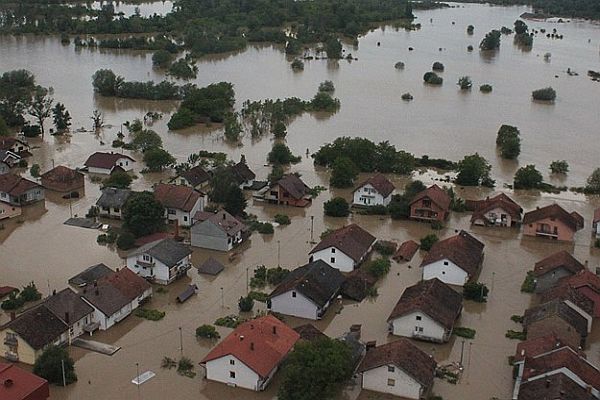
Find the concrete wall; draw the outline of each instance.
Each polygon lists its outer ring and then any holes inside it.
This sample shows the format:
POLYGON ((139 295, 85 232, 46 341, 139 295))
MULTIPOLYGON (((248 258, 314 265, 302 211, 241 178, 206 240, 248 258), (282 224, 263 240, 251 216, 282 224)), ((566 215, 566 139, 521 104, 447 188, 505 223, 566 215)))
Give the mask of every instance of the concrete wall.
POLYGON ((204 207, 204 198, 201 197, 196 203, 190 212, 188 212, 178 209, 169 208, 165 208, 165 217, 169 222, 174 221, 178 221, 179 226, 186 227, 192 226, 192 218, 197 211, 202 211, 204 207))
POLYGON ((169 284, 175 280, 180 269, 188 269, 191 264, 191 256, 187 256, 180 260, 175 266, 169 267, 163 263, 151 257, 150 256, 150 261, 145 261, 143 257, 146 254, 140 254, 136 255, 133 255, 127 258, 127 267, 140 276, 146 278, 152 278, 156 283, 165 285, 169 284), (154 264, 151 266, 139 266, 138 261, 145 263, 149 263, 154 264))
POLYGON ((191 228, 191 246, 221 251, 230 251, 233 247, 233 239, 230 240, 226 233, 216 225, 210 221, 207 220, 196 224, 191 228))
POLYGON ((259 375, 234 356, 229 355, 207 362, 206 365, 206 379, 207 379, 227 384, 232 384, 236 386, 256 391, 260 390, 261 381, 259 375), (230 376, 230 372, 234 373, 235 377, 230 376))
POLYGON ((299 292, 293 290, 289 291, 274 297, 270 299, 271 307, 270 306, 271 311, 287 315, 314 320, 319 319, 318 314, 319 308, 316 304, 299 292), (295 292, 295 298, 293 295, 295 292))
POLYGON ((523 224, 523 234, 529 236, 535 236, 547 238, 562 241, 573 241, 575 231, 556 218, 553 222, 550 218, 548 218, 529 224, 523 224), (537 231, 543 228, 544 228, 552 233, 552 234, 543 234, 537 231), (557 234, 555 236, 553 233, 556 227, 557 234))
POLYGON ((321 250, 310 255, 310 262, 318 260, 322 260, 327 263, 334 268, 338 269, 342 272, 350 272, 354 270, 355 266, 354 260, 342 252, 338 249, 334 247, 330 247, 325 249, 321 250))
POLYGON ((21 215, 22 211, 21 212, 21 207, 2 202, 0 202, 0 220, 4 219, 13 218, 18 216, 21 215))
POLYGON ((445 259, 427 265, 423 267, 423 280, 427 280, 437 278, 446 284, 453 285, 462 286, 467 282, 469 278, 466 272, 449 260, 445 259))
MULTIPOLYGON (((44 349, 35 350, 22 338, 11 329, 8 328, 0 332, 0 357, 5 357, 5 353, 10 351, 18 356, 18 361, 29 365, 33 365, 38 357, 41 355, 44 349), (12 334, 16 334, 17 343, 16 348, 11 350, 10 346, 5 343, 8 333, 12 334)), ((60 345, 68 342, 68 333, 66 330, 57 340, 49 344, 60 345)))
POLYGON ((437 342, 444 342, 448 341, 445 328, 425 314, 421 312, 416 312, 397 318, 390 322, 392 334, 397 336, 412 337, 437 342))
POLYGON ((392 365, 385 365, 363 372, 362 377, 362 388, 378 392, 391 394, 397 396, 408 399, 413 399, 417 400, 421 398, 421 394, 425 391, 421 384, 409 375, 396 366, 392 365), (388 367, 393 368, 393 372, 389 371, 388 367))

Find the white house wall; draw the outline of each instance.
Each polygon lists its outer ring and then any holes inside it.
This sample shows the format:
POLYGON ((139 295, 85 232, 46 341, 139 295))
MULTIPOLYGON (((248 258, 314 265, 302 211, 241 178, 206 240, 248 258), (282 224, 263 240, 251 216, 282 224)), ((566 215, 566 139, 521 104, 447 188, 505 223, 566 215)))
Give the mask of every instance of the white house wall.
POLYGON ((309 299, 299 292, 292 290, 281 294, 272 298, 271 301, 271 311, 282 314, 287 315, 314 320, 319 319, 317 314, 319 309, 317 305, 309 299), (296 297, 291 296, 296 292, 296 297))
POLYGON ((342 272, 350 272, 354 270, 355 265, 354 260, 335 247, 330 247, 311 254, 310 261, 322 260, 330 265, 330 266, 339 270, 342 272))
POLYGON ((168 221, 172 221, 177 220, 179 226, 188 227, 192 226, 192 217, 195 215, 197 211, 202 211, 204 207, 204 199, 201 197, 196 203, 190 212, 187 212, 180 209, 172 209, 174 208, 165 209, 166 217, 168 221), (176 213, 169 213, 169 211, 173 211, 176 213))
POLYGON ((427 265, 423 267, 423 280, 428 280, 436 278, 447 284, 452 285, 462 286, 468 281, 468 274, 451 261, 447 259, 444 259, 427 265))
POLYGON ((418 400, 421 396, 422 387, 420 383, 396 366, 393 366, 394 372, 388 372, 388 365, 384 365, 364 372, 362 379, 362 388, 373 391, 390 394, 405 398, 418 400))
POLYGON ((391 323, 393 335, 407 337, 418 337, 424 339, 431 338, 438 341, 445 341, 445 328, 425 314, 421 312, 416 312, 394 319, 391 323), (417 316, 421 318, 421 320, 417 320, 417 316), (422 328, 422 332, 419 328, 422 328))
MULTIPOLYGON (((217 359, 206 362, 206 377, 207 379, 256 391, 260 389, 259 387, 260 379, 259 375, 234 356, 228 355, 217 359), (235 378, 230 377, 230 372, 235 372, 235 378), (234 364, 230 364, 232 360, 234 364)), ((250 347, 250 341, 246 344, 250 347)))
POLYGON ((366 184, 355 191, 353 195, 353 204, 360 206, 369 206, 382 205, 386 206, 390 203, 391 199, 391 194, 384 198, 371 184, 366 184))

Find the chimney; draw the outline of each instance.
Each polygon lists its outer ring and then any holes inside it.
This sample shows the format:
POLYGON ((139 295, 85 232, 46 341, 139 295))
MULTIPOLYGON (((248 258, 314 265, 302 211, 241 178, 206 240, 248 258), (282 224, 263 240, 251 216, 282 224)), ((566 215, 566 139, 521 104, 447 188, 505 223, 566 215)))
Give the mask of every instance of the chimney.
POLYGON ((250 344, 250 350, 253 351, 254 351, 254 344, 252 341, 250 344))
POLYGON ((246 160, 245 155, 242 154, 240 158, 240 163, 246 164, 246 160))
POLYGON ((277 333, 277 328, 278 327, 274 326, 272 328, 273 335, 276 335, 277 333))
POLYGON ((223 212, 222 217, 223 220, 226 220, 226 214, 227 213, 223 212))
POLYGON ((361 325, 359 324, 352 324, 350 328, 350 333, 352 333, 354 337, 355 336, 357 340, 360 340, 361 336, 361 325))
POLYGON ((14 382, 12 379, 5 379, 3 383, 4 387, 8 388, 13 386, 14 382))
POLYGON ((240 335, 239 340, 242 341, 244 340, 244 336, 242 335, 240 335))
POLYGON ((16 317, 16 313, 13 311, 11 311, 10 314, 10 320, 13 321, 16 317))
POLYGON ((116 269, 116 272, 120 272, 118 271, 120 270, 118 266, 116 269))
POLYGON ((366 343, 366 350, 369 351, 375 348, 376 346, 376 341, 370 341, 366 343))
POLYGON ((55 294, 56 296, 56 292, 55 288, 52 292, 53 297, 55 294))
POLYGON ((70 317, 69 312, 65 312, 65 316, 64 320, 66 324, 69 324, 70 322, 70 317))
POLYGON ((551 381, 552 380, 547 379, 545 383, 545 387, 548 388, 550 387, 551 381))

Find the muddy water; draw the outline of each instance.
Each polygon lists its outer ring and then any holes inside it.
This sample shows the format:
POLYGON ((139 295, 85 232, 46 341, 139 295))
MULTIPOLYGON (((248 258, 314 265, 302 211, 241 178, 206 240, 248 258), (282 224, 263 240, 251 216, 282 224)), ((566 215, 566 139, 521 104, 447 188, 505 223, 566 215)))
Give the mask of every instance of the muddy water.
MULTIPOLYGON (((492 58, 465 52, 468 44, 476 45, 487 30, 512 23, 525 8, 494 8, 469 4, 463 8, 418 13, 424 28, 417 32, 377 30, 361 39, 359 49, 347 49, 360 59, 354 63, 308 62, 303 73, 293 73, 280 49, 269 46, 253 47, 239 54, 210 58, 199 63, 198 85, 224 80, 234 82, 239 106, 243 100, 290 96, 311 97, 320 81, 333 79, 343 108, 333 116, 304 115, 289 126, 288 145, 304 159, 291 170, 300 172, 307 184, 328 186, 328 173, 314 167, 305 153, 340 135, 363 135, 374 140, 387 140, 414 153, 456 159, 475 150, 486 156, 494 166, 493 174, 502 182, 509 181, 518 164, 500 162, 494 151, 495 132, 502 122, 520 126, 524 140, 520 164, 535 163, 543 170, 552 159, 568 159, 572 169, 566 184, 581 185, 592 168, 596 167, 598 112, 591 99, 597 98, 600 86, 584 76, 587 69, 599 69, 598 28, 584 23, 561 25, 533 23, 535 27, 557 28, 566 38, 561 42, 537 37, 533 52, 523 53, 505 39, 501 51, 492 58), (447 65, 442 88, 423 87, 420 77, 436 59, 447 65), (472 76, 476 85, 487 81, 494 85, 494 92, 485 96, 476 91, 460 94, 453 83, 464 73, 472 76), (554 106, 530 103, 530 90, 552 84, 560 94, 554 106), (408 90, 416 100, 405 104, 398 97, 408 90), (563 72, 568 66, 583 75, 568 78, 563 72), (400 59, 406 63, 405 71, 395 71, 392 65, 400 59), (477 27, 473 38, 464 33, 468 23, 477 27), (550 64, 542 60, 545 52, 553 53, 550 64)), ((52 399, 132 399, 139 395, 131 382, 138 362, 142 371, 151 370, 158 375, 140 388, 140 398, 267 399, 275 397, 276 383, 260 395, 182 376, 160 369, 161 358, 180 356, 179 326, 183 334, 183 353, 198 363, 214 343, 194 339, 195 327, 237 311, 237 299, 247 290, 246 277, 259 264, 293 268, 306 262, 311 245, 310 216, 314 216, 314 240, 325 230, 355 221, 381 239, 417 239, 430 232, 428 225, 356 215, 347 219, 323 218, 322 203, 334 195, 350 196, 349 191, 324 192, 306 209, 267 206, 250 201, 248 211, 266 220, 283 211, 292 218, 291 226, 277 228, 274 236, 253 235, 232 260, 221 254, 197 249, 192 256, 196 265, 213 255, 226 265, 225 271, 213 279, 190 272, 188 278, 170 286, 165 294, 156 293, 149 306, 168 312, 164 320, 152 323, 132 316, 108 332, 99 333, 93 338, 123 347, 112 357, 71 348, 80 380, 66 389, 52 387, 52 399), (199 294, 181 306, 175 303, 176 296, 190 281, 200 286, 199 294)), ((122 123, 154 110, 166 115, 152 126, 162 135, 166 148, 183 161, 192 150, 226 151, 234 160, 244 153, 260 179, 270 172, 263 164, 272 140, 245 138, 241 147, 225 144, 219 129, 194 128, 183 132, 167 132, 166 122, 176 102, 153 102, 103 98, 93 95, 90 75, 99 68, 109 68, 131 80, 163 79, 163 74, 151 68, 151 55, 142 52, 76 51, 53 38, 1 37, 0 70, 27 68, 36 74, 39 84, 54 86, 57 100, 65 103, 74 117, 73 128, 90 127, 89 115, 96 107, 105 113, 108 126, 98 135, 77 132, 65 137, 33 140, 33 159, 44 171, 56 163, 80 167, 91 152, 108 149, 122 123)), ((600 206, 599 200, 576 195, 542 196, 521 192, 514 197, 526 210, 555 201, 586 216, 587 228, 577 234, 575 246, 528 239, 511 230, 471 229, 486 245, 486 258, 480 279, 492 289, 488 303, 481 305, 467 303, 459 324, 476 329, 477 338, 465 342, 463 357, 467 370, 458 386, 436 381, 434 390, 448 399, 470 399, 509 398, 512 382, 507 359, 517 344, 503 337, 506 329, 518 329, 509 316, 522 313, 535 299, 519 292, 520 283, 535 261, 556 250, 569 249, 581 260, 588 260, 591 269, 600 266, 600 253, 590 248, 589 223, 594 207, 600 206)), ((45 295, 66 285, 66 279, 98 261, 116 268, 123 263, 116 251, 95 244, 98 232, 62 225, 71 214, 83 215, 99 196, 99 187, 86 178, 85 196, 70 203, 51 193, 45 204, 28 208, 22 218, 5 223, 0 233, 0 283, 21 286, 33 279, 45 295)), ((408 264, 393 263, 391 274, 378 283, 379 297, 359 303, 336 304, 317 326, 332 336, 340 335, 353 323, 363 324, 363 339, 388 342, 386 319, 403 290, 419 280, 420 253, 408 264)), ((457 338, 447 345, 418 344, 441 362, 460 361, 462 340, 457 338)), ((441 236, 447 237, 463 227, 469 229, 469 215, 454 214, 441 236)), ((166 177, 160 174, 142 175, 137 165, 133 188, 141 190, 166 177)), ((478 198, 490 194, 485 190, 456 190, 465 198, 478 198)), ((599 362, 600 346, 593 341, 588 351, 591 361, 599 362)), ((355 399, 359 391, 350 385, 339 399, 355 399)), ((434 176, 427 174, 418 177, 430 185, 434 176)), ((407 181, 403 178, 392 177, 399 188, 407 181)), ((306 321, 289 318, 287 322, 294 326, 306 321)), ((600 337, 600 329, 595 328, 591 339, 600 337)), ((374 398, 372 394, 362 393, 360 399, 374 398)), ((224 337, 230 330, 218 328, 224 337)))

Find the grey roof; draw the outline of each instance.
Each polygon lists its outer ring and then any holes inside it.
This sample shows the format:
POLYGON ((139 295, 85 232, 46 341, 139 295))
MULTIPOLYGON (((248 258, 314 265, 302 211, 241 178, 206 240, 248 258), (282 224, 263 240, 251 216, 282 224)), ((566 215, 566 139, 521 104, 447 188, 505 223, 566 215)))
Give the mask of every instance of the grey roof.
POLYGON ((341 272, 320 259, 291 271, 286 277, 269 296, 271 298, 292 290, 298 291, 321 307, 325 306, 339 291, 345 279, 341 272))
POLYGON ((94 311, 91 306, 81 299, 82 298, 70 288, 66 288, 61 291, 47 298, 44 303, 48 309, 60 319, 68 325, 71 326, 94 311))
POLYGON ((220 273, 224 268, 223 264, 211 257, 205 261, 199 268, 198 266, 198 273, 202 273, 212 275, 216 275, 220 273))
POLYGON ((96 203, 97 206, 102 207, 122 208, 132 193, 132 191, 128 189, 122 189, 107 187, 102 189, 102 194, 96 203))
POLYGON ((75 286, 84 286, 98 280, 103 277, 112 273, 113 272, 109 267, 102 263, 88 267, 80 273, 74 276, 68 280, 68 283, 75 286))
POLYGON ((132 256, 142 254, 147 254, 169 267, 171 267, 178 263, 179 261, 192 253, 189 247, 182 244, 170 238, 163 239, 152 242, 140 247, 136 250, 130 253, 129 256, 132 256))
POLYGON ((198 222, 192 227, 192 231, 197 230, 196 226, 206 221, 208 221, 224 232, 228 236, 232 237, 236 235, 241 231, 247 231, 248 229, 246 225, 225 210, 220 210, 215 213, 210 213, 202 211, 198 211, 194 216, 194 220, 198 222))
POLYGON ((96 284, 84 287, 83 291, 80 294, 91 304, 96 308, 109 317, 124 307, 132 301, 126 297, 115 287, 109 283, 105 282, 105 280, 100 280, 100 282, 96 284))
POLYGON ((69 327, 60 319, 45 305, 41 304, 39 306, 29 309, 20 315, 15 319, 0 327, 0 331, 8 327, 16 333, 35 350, 41 349, 54 342, 64 333, 68 331, 69 327))
POLYGON ((178 302, 182 303, 189 299, 192 295, 194 295, 198 289, 197 285, 193 284, 191 284, 181 293, 178 295, 177 300, 178 302))

